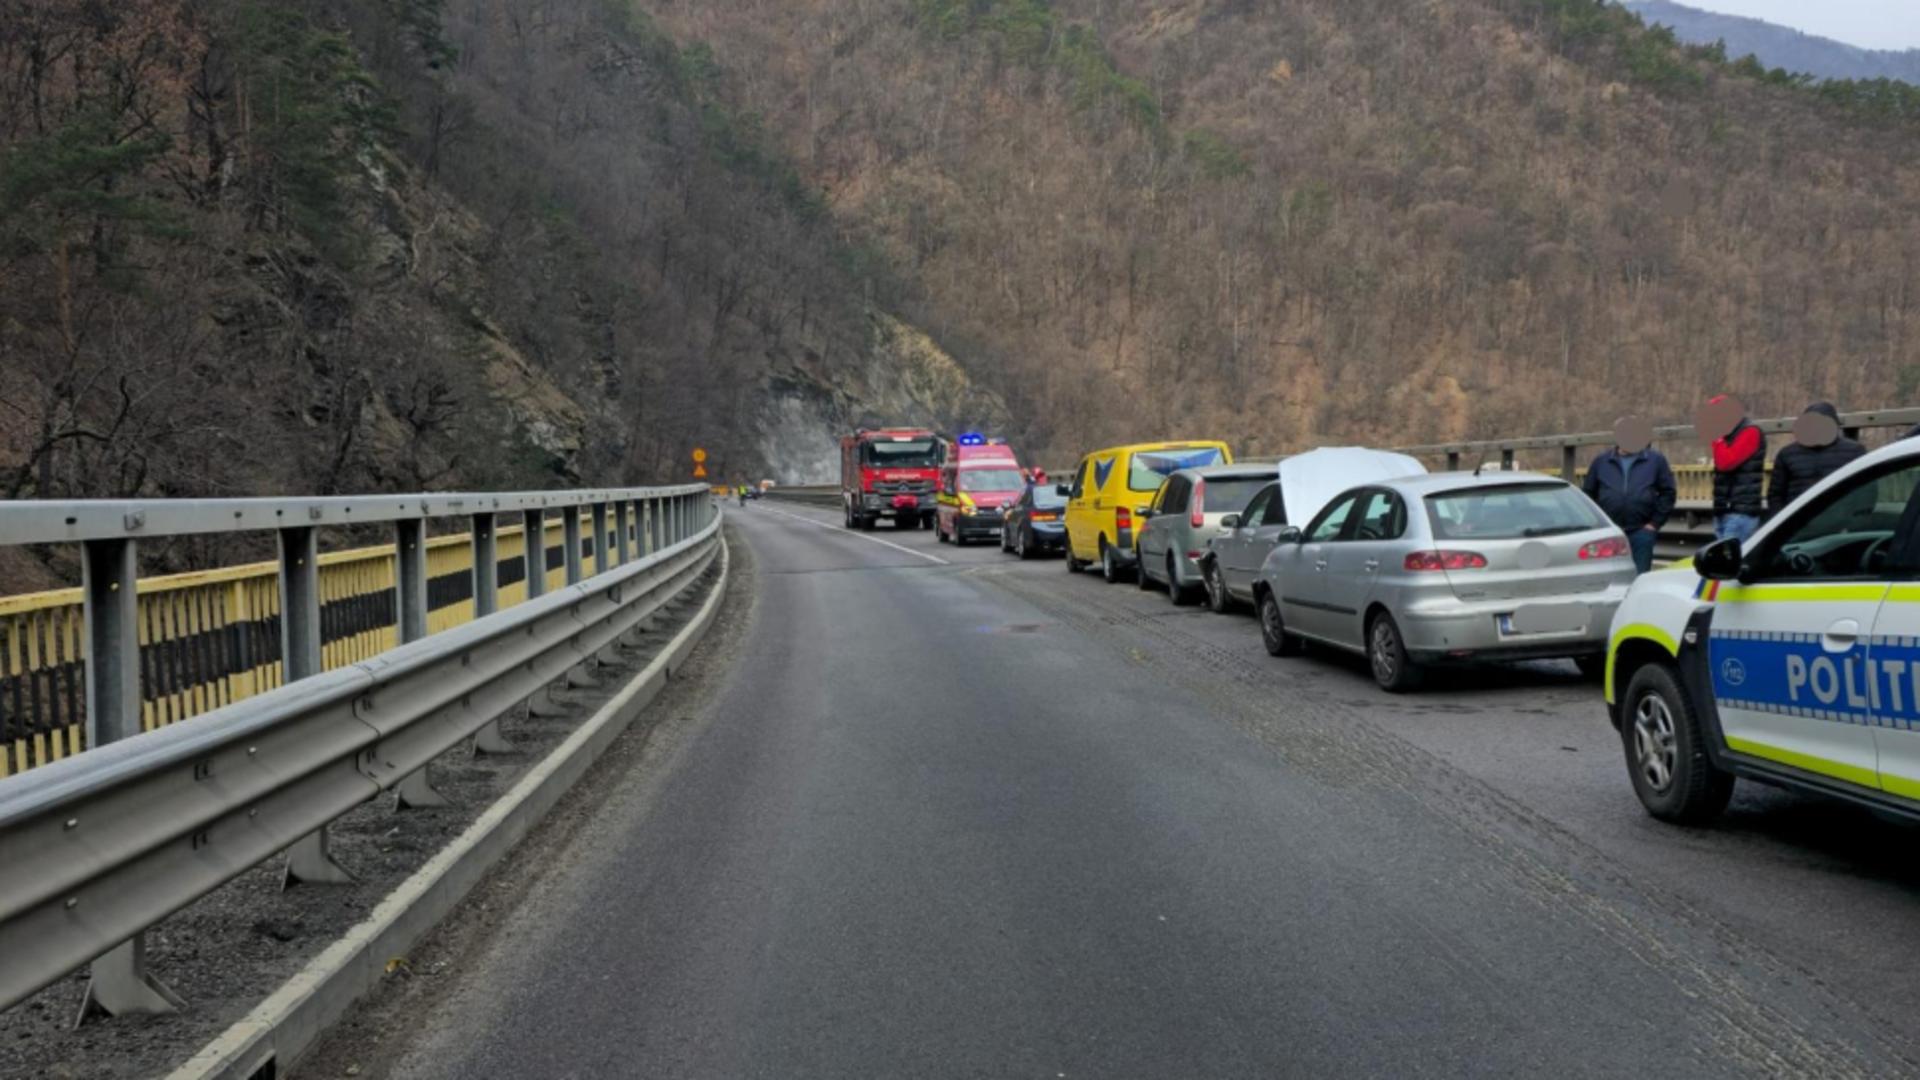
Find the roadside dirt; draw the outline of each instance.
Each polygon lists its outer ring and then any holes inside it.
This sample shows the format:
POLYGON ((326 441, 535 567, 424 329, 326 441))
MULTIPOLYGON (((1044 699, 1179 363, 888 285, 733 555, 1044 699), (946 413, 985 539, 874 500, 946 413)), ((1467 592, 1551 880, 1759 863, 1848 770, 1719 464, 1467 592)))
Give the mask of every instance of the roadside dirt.
MULTIPOLYGON (((395 810, 390 796, 361 806, 331 826, 332 853, 358 880, 350 886, 300 886, 281 892, 281 859, 261 864, 148 932, 149 969, 190 1004, 178 1015, 150 1017, 91 1017, 76 1030, 72 1025, 85 989, 84 968, 0 1015, 0 1077, 117 1080, 163 1075, 238 1020, 435 854, 636 674, 697 610, 713 581, 711 570, 690 599, 658 622, 647 647, 619 652, 617 662, 600 670, 597 687, 553 690, 552 698, 565 707, 558 717, 533 717, 520 710, 501 724, 515 751, 499 756, 473 754, 463 746, 430 766, 430 783, 452 802, 447 808, 395 810)), ((612 760, 631 754, 702 678, 724 667, 709 658, 741 602, 745 545, 734 542, 729 600, 686 670, 636 722, 552 816, 563 819, 582 791, 593 788, 612 760)), ((423 974, 422 965, 409 958, 395 965, 394 982, 403 984, 423 974)), ((488 884, 475 893, 484 911, 488 884)))

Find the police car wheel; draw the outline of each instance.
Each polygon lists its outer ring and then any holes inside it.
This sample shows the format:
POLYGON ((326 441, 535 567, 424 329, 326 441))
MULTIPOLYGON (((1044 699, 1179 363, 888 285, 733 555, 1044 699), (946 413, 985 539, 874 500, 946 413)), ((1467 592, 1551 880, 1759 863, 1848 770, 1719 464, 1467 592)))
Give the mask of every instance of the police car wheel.
POLYGON ((1407 652, 1396 623, 1389 614, 1381 612, 1367 626, 1367 655, 1370 667, 1378 685, 1390 693, 1403 693, 1417 688, 1423 681, 1424 673, 1407 652))
POLYGON ((1716 768, 1708 755, 1704 733, 1691 701, 1671 668, 1661 664, 1649 664, 1636 671, 1626 691, 1622 740, 1634 790, 1651 817, 1677 824, 1702 824, 1716 817, 1730 801, 1734 777, 1716 768))

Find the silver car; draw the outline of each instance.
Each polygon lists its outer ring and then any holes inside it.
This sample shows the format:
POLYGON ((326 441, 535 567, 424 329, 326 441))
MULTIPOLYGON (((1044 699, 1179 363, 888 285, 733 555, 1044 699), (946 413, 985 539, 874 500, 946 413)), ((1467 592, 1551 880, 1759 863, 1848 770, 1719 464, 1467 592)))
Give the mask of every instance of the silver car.
POLYGON ((1255 493, 1275 480, 1274 465, 1252 466, 1212 466, 1174 471, 1162 484, 1149 507, 1140 514, 1144 520, 1136 539, 1139 570, 1137 581, 1143 591, 1164 584, 1174 604, 1181 607, 1199 599, 1203 585, 1200 561, 1210 542, 1221 533, 1224 520, 1245 508, 1255 493))
POLYGON ((1433 664, 1541 658, 1573 658, 1589 676, 1601 670, 1612 618, 1635 576, 1626 538, 1578 489, 1556 479, 1501 473, 1412 477, 1356 488, 1333 499, 1305 528, 1288 527, 1263 566, 1255 591, 1265 645, 1272 655, 1290 655, 1307 639, 1366 655, 1377 683, 1393 693, 1413 689, 1433 664))

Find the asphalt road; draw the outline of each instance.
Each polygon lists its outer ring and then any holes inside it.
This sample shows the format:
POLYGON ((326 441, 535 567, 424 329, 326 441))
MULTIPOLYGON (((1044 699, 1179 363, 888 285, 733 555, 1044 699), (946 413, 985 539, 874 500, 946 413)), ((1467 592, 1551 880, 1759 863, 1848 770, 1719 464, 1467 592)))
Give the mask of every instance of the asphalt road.
POLYGON ((1270 660, 1253 625, 983 548, 936 546, 930 533, 850 533, 822 511, 764 503, 731 513, 757 564, 755 612, 732 670, 648 799, 609 800, 596 831, 510 914, 429 1015, 409 1016, 389 1071, 405 1077, 1129 1077, 1722 1074, 1896 1075, 1920 1071, 1911 1022, 1920 934, 1913 830, 1832 803, 1746 786, 1720 827, 1688 832, 1652 823, 1635 803, 1596 689, 1555 664, 1474 673, 1405 700, 1378 693, 1359 664, 1324 655, 1270 660))

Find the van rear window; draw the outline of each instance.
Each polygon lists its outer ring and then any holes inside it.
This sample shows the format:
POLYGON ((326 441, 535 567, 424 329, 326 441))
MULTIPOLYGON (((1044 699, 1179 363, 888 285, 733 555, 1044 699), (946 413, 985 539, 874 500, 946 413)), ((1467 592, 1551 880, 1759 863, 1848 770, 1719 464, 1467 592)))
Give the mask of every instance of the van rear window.
POLYGON ((1167 477, 1180 469, 1200 468, 1224 464, 1224 455, 1218 447, 1180 448, 1133 454, 1129 476, 1129 489, 1138 492, 1156 492, 1167 477))

